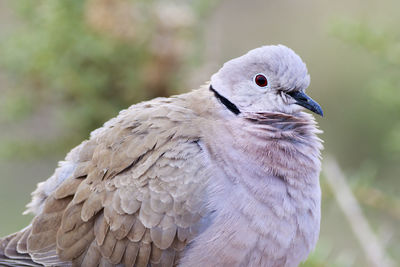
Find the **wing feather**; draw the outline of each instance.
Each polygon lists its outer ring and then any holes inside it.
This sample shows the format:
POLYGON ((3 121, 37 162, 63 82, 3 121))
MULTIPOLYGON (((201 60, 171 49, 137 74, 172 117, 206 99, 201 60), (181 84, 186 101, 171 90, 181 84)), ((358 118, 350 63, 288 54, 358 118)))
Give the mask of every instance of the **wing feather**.
POLYGON ((67 156, 67 161, 51 179, 53 190, 49 192, 46 182, 36 191, 37 199, 31 206, 31 210, 39 211, 29 229, 17 234, 19 238, 11 239, 9 243, 9 256, 27 255, 39 263, 61 266, 116 266, 120 264, 127 266, 173 266, 178 260, 187 243, 194 238, 198 224, 202 223, 201 214, 207 214, 204 199, 205 188, 210 176, 204 163, 202 149, 199 145, 196 127, 193 123, 195 114, 177 100, 157 99, 149 103, 140 104, 120 113, 118 117, 107 122, 104 127, 93 132, 90 140, 84 142, 67 156), (66 177, 58 181, 57 173, 64 173, 66 177))

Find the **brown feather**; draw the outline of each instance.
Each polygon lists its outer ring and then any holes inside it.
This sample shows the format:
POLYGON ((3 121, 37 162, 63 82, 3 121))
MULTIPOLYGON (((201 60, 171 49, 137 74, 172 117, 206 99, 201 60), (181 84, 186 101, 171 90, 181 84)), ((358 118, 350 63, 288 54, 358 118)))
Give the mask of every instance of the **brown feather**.
POLYGON ((109 257, 110 262, 114 264, 118 264, 121 263, 122 258, 125 252, 127 244, 129 241, 126 237, 125 239, 119 240, 117 241, 113 252, 110 258, 109 257))
POLYGON ((133 226, 128 234, 128 239, 132 242, 139 242, 142 238, 146 230, 146 229, 139 219, 136 219, 136 220, 133 226))
POLYGON ((85 141, 82 143, 78 158, 79 162, 84 162, 89 161, 92 159, 94 151, 97 146, 97 142, 96 144, 95 140, 88 140, 90 141, 85 141))
POLYGON ((149 243, 141 243, 137 257, 136 262, 136 266, 139 267, 145 267, 148 265, 151 251, 151 244, 149 243))
POLYGON ((80 224, 84 223, 85 222, 81 219, 81 215, 82 205, 84 204, 80 204, 76 205, 71 202, 67 207, 62 217, 61 228, 60 227, 62 233, 64 233, 72 230, 80 224))
POLYGON ((90 267, 97 267, 101 259, 101 254, 96 242, 94 241, 93 240, 89 247, 81 264, 81 266, 90 267))
POLYGON ((27 247, 27 241, 29 234, 30 236, 31 231, 31 227, 30 227, 24 231, 23 234, 18 242, 17 247, 17 251, 20 253, 26 253, 28 252, 27 247))
MULTIPOLYGON (((26 254, 24 257, 24 255, 17 252, 17 246, 18 242, 22 235, 22 232, 18 232, 10 239, 7 245, 4 250, 4 253, 7 257, 17 259, 26 257, 26 254)), ((29 256, 28 257, 29 259, 29 256)))
POLYGON ((115 236, 117 240, 120 240, 126 237, 128 237, 127 236, 135 222, 135 217, 130 215, 126 215, 124 216, 123 216, 118 228, 119 229, 117 229, 113 231, 115 236))
POLYGON ((63 212, 72 199, 72 197, 71 196, 65 197, 61 199, 58 199, 52 196, 46 199, 43 210, 43 213, 48 213, 63 212))
POLYGON ((97 245, 100 246, 102 245, 104 241, 109 229, 109 225, 105 221, 103 212, 97 216, 97 217, 95 221, 94 229, 97 245))
POLYGON ((56 243, 61 250, 60 254, 59 252, 60 259, 67 260, 71 260, 79 257, 82 253, 86 251, 88 247, 94 238, 94 232, 92 226, 94 224, 89 222, 82 225, 79 230, 75 233, 80 236, 71 236, 67 235, 72 232, 69 232, 66 236, 62 236, 64 240, 69 239, 70 242, 67 241, 63 242, 61 240, 56 243))
POLYGON ((62 213, 48 213, 50 214, 43 213, 42 215, 35 218, 32 223, 32 234, 37 234, 39 233, 48 231, 50 229, 57 229, 61 222, 62 217, 62 213))
POLYGON ((103 257, 108 258, 110 258, 113 253, 115 247, 117 242, 117 240, 112 232, 108 232, 108 234, 107 234, 103 244, 100 247, 100 251, 103 257))
POLYGON ((80 179, 86 176, 91 168, 92 168, 91 164, 93 164, 90 162, 80 162, 73 172, 72 177, 76 179, 80 179))
MULTIPOLYGON (((91 221, 85 222, 81 221, 77 223, 76 222, 76 227, 72 230, 74 231, 69 231, 65 232, 60 229, 57 234, 57 246, 65 251, 69 251, 67 250, 72 247, 75 243, 79 241, 85 237, 88 233, 92 233, 93 231, 94 220, 89 220, 91 221)), ((68 259, 70 258, 66 256, 62 258, 68 259)), ((89 235, 92 236, 91 234, 89 235)))
POLYGON ((75 204, 79 204, 86 200, 90 195, 91 191, 90 185, 85 181, 78 186, 78 187, 73 199, 73 203, 75 204))
POLYGON ((81 217, 83 221, 87 221, 92 218, 95 214, 103 208, 102 203, 102 198, 103 194, 95 192, 93 192, 83 204, 81 213, 81 217))
POLYGON ((28 238, 27 246, 28 250, 28 253, 30 253, 46 248, 50 247, 55 244, 56 239, 57 231, 56 229, 50 229, 50 230, 36 234, 31 233, 29 237, 28 238))
POLYGON ((78 187, 81 183, 84 180, 82 179, 66 179, 55 191, 53 194, 54 198, 59 199, 65 198, 65 197, 74 195, 75 194, 78 187))
POLYGON ((134 266, 139 251, 140 245, 139 247, 139 243, 135 242, 128 242, 124 256, 123 262, 125 266, 126 267, 130 267, 134 266))
POLYGON ((113 264, 108 261, 108 259, 104 258, 102 258, 100 262, 99 267, 114 267, 113 264))
POLYGON ((153 243, 152 244, 151 249, 151 253, 150 262, 153 264, 151 265, 160 263, 162 253, 164 252, 153 243))
POLYGON ((172 248, 170 248, 168 249, 163 251, 160 262, 160 266, 165 267, 172 267, 174 264, 176 253, 172 248))
POLYGON ((157 227, 152 228, 150 229, 151 237, 152 241, 161 249, 166 249, 171 246, 174 240, 174 238, 176 234, 177 227, 175 225, 170 228, 164 229, 157 227))

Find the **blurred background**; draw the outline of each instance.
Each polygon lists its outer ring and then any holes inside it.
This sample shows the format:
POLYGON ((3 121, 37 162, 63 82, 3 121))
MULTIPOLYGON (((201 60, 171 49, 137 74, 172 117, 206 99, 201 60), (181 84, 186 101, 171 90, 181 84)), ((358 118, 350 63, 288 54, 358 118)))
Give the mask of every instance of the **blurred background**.
POLYGON ((294 49, 307 64, 311 77, 310 95, 320 103, 324 110, 325 118, 316 118, 324 132, 321 137, 325 141, 324 166, 321 182, 323 192, 321 234, 317 248, 303 266, 391 266, 400 266, 400 27, 400 2, 396 0, 336 0, 278 0, 80 0, 60 1, 0 0, 0 236, 16 231, 28 224, 32 217, 21 215, 37 182, 47 179, 68 151, 89 136, 89 132, 116 115, 118 111, 142 100, 184 92, 203 84, 225 61, 238 56, 253 48, 267 44, 284 44, 294 49), (371 255, 371 247, 379 252, 374 259, 386 259, 386 263, 377 264, 371 255))

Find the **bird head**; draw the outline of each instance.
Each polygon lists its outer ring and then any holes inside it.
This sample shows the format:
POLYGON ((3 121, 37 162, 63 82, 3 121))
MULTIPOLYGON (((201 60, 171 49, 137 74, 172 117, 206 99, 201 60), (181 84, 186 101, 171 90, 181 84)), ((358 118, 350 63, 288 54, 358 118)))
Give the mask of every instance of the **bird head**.
POLYGON ((323 112, 318 103, 305 94, 305 89, 309 86, 310 78, 305 64, 301 59, 294 51, 287 47, 282 45, 275 46, 264 46, 250 51, 244 55, 226 62, 220 70, 212 76, 210 87, 214 93, 228 103, 232 108, 237 109, 235 113, 244 112, 278 112, 290 114, 298 112, 303 108, 307 109, 322 116, 323 112))

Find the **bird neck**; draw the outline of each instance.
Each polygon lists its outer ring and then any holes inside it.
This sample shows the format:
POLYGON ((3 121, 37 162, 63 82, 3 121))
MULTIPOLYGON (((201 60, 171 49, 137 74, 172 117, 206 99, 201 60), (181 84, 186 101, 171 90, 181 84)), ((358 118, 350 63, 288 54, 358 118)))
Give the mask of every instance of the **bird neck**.
POLYGON ((215 123, 215 116, 211 118, 214 122, 203 132, 208 144, 210 144, 210 150, 221 159, 225 159, 226 163, 235 166, 254 166, 254 168, 238 168, 238 172, 250 171, 247 173, 233 173, 229 176, 233 179, 238 179, 242 176, 246 179, 257 179, 253 172, 257 170, 257 175, 261 180, 264 175, 271 175, 284 180, 289 184, 301 184, 318 183, 317 178, 320 168, 320 151, 322 148, 321 140, 316 135, 321 132, 317 127, 312 115, 305 113, 299 113, 290 115, 281 113, 247 113, 243 112, 236 116, 230 116, 227 114, 222 118, 218 118, 218 123, 215 123))
POLYGON ((209 88, 211 92, 213 92, 215 97, 219 100, 222 105, 223 105, 230 111, 234 114, 237 115, 241 113, 241 112, 237 106, 226 98, 218 93, 217 90, 215 90, 211 84, 210 84, 209 88))
POLYGON ((252 113, 242 114, 243 120, 243 124, 242 131, 246 134, 240 134, 236 136, 241 149, 252 155, 264 165, 272 174, 282 178, 288 183, 297 183, 302 182, 306 183, 317 182, 314 178, 320 169, 320 151, 322 148, 321 140, 316 135, 321 132, 317 127, 313 116, 307 113, 301 112, 294 114, 275 113, 252 113), (247 136, 246 139, 241 139, 241 136, 247 136))

